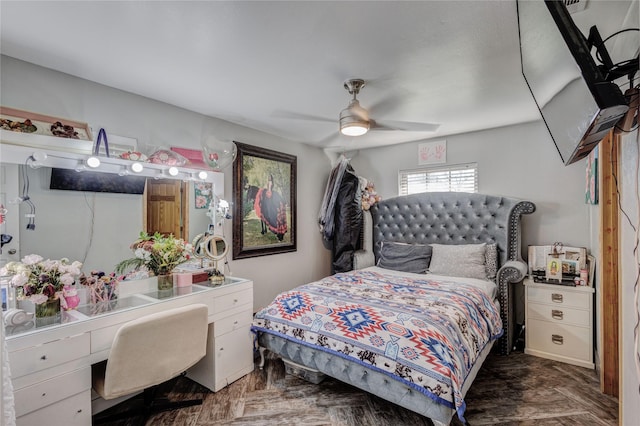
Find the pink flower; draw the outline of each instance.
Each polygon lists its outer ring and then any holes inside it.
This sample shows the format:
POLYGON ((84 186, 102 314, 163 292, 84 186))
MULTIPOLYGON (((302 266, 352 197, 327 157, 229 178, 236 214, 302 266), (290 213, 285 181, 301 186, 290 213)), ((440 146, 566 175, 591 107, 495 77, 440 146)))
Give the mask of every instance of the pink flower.
POLYGON ((25 256, 22 260, 22 264, 23 263, 26 265, 34 265, 42 261, 44 257, 37 255, 33 254, 25 256))

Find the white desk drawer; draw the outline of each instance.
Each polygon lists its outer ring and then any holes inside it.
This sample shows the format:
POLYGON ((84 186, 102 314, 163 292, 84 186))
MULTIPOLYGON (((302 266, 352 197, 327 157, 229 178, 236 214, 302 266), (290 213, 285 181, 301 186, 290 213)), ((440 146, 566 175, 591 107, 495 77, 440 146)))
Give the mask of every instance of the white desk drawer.
POLYGON ((14 391, 16 415, 18 417, 41 408, 52 404, 84 391, 90 392, 91 384, 91 367, 89 366, 84 368, 40 382, 40 383, 14 391))
POLYGON ((562 325, 550 322, 527 318, 527 329, 526 327, 528 349, 532 349, 589 362, 592 362, 591 332, 591 328, 583 327, 562 325))
POLYGON ((13 378, 18 377, 38 371, 46 369, 86 356, 90 355, 90 340, 89 333, 81 334, 49 342, 36 346, 16 351, 10 352, 9 356, 11 367, 11 371, 13 378))
POLYGON ((555 306, 546 304, 532 303, 527 304, 527 318, 544 320, 566 324, 588 327, 591 325, 591 312, 587 310, 583 310, 571 308, 564 306, 555 306))
POLYGON ((91 425, 92 420, 91 413, 91 402, 90 391, 87 390, 56 403, 17 418, 16 421, 17 426, 41 426, 45 425, 52 426, 84 426, 91 425))
POLYGON ((119 323, 110 326, 95 330, 91 330, 91 353, 96 353, 101 351, 110 349, 117 331, 119 330, 124 323, 119 323))
POLYGON ((228 294, 221 296, 216 296, 214 300, 214 312, 217 313, 236 307, 246 304, 252 303, 253 299, 253 289, 249 288, 241 291, 228 294))
POLYGON ((214 332, 214 336, 220 336, 227 333, 238 329, 243 328, 249 329, 253 316, 252 312, 252 308, 249 309, 216 321, 213 325, 214 332))
POLYGON ((529 302, 535 302, 586 309, 590 309, 591 305, 592 293, 576 292, 568 291, 560 286, 558 289, 551 289, 531 286, 527 286, 527 296, 529 302))

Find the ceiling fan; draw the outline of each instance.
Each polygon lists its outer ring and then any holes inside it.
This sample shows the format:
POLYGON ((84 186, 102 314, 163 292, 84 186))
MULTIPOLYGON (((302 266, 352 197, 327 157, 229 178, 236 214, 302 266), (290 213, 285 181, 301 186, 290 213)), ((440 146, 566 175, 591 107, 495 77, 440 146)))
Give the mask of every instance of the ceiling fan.
MULTIPOLYGON (((358 95, 367 82, 363 79, 355 78, 344 81, 344 88, 352 97, 347 107, 340 112, 338 123, 340 134, 345 136, 354 137, 362 136, 371 131, 400 131, 423 132, 434 132, 439 128, 440 124, 389 120, 384 120, 372 119, 369 114, 369 111, 361 106, 357 98, 358 95)), ((335 121, 327 118, 298 113, 284 112, 278 114, 284 118, 289 118, 336 123, 335 121)), ((390 100, 382 102, 371 109, 381 110, 381 104, 385 103, 390 104, 390 100)))

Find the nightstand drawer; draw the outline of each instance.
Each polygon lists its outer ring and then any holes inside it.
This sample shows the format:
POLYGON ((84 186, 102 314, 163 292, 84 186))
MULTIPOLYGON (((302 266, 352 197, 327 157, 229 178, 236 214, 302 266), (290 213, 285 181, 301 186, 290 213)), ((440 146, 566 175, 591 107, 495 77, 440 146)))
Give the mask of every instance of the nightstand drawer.
POLYGON ((527 318, 534 319, 545 320, 564 324, 575 325, 586 327, 590 327, 591 323, 591 312, 587 310, 583 310, 561 306, 555 306, 546 304, 534 303, 528 303, 527 308, 527 318))
POLYGON ((526 331, 527 341, 527 349, 531 349, 589 362, 592 362, 591 345, 591 328, 572 326, 564 326, 555 323, 528 318, 526 331))
POLYGON ((560 286, 558 289, 553 289, 530 286, 527 286, 527 297, 529 302, 535 302, 586 309, 590 309, 591 305, 592 294, 590 293, 568 291, 560 286))

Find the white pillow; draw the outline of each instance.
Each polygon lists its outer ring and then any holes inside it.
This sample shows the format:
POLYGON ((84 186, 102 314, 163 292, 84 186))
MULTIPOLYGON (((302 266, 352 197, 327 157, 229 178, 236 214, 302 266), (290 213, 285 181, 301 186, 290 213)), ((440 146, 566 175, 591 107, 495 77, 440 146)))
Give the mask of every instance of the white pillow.
POLYGON ((481 244, 453 245, 431 244, 432 248, 432 255, 429 267, 429 273, 440 275, 456 277, 465 277, 487 280, 487 272, 485 268, 485 259, 486 243, 481 244))

